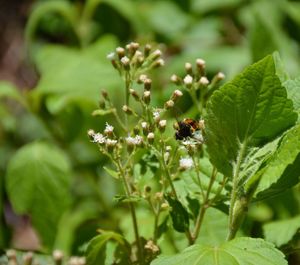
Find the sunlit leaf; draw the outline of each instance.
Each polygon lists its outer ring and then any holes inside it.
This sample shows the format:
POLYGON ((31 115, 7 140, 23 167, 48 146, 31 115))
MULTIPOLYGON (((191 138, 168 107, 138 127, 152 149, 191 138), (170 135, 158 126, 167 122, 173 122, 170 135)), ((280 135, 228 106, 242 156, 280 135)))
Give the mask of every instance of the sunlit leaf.
POLYGON ((184 265, 188 264, 199 265, 216 265, 220 264, 225 265, 253 265, 257 264, 272 265, 286 265, 288 264, 284 257, 283 253, 276 249, 273 244, 267 242, 261 239, 243 237, 241 238, 237 238, 231 241, 225 243, 219 246, 197 245, 192 246, 184 250, 183 252, 173 256, 162 256, 152 262, 151 265, 184 265))

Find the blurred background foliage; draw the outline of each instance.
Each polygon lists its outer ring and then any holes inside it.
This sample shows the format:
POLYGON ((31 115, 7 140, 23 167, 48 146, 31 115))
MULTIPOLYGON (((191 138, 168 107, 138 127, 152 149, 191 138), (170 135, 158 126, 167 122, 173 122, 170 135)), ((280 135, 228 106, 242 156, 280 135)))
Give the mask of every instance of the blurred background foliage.
MULTIPOLYGON (((299 76, 300 64, 300 2, 281 0, 160 0, 38 0, 34 1, 1 1, 1 9, 0 78, 0 248, 38 249, 47 252, 59 248, 69 254, 82 254, 86 242, 95 235, 97 228, 120 231, 131 237, 132 233, 126 208, 112 200, 115 195, 122 192, 116 182, 103 168, 106 159, 99 155, 97 148, 89 142, 86 133, 88 129, 102 130, 107 120, 114 124, 110 117, 94 117, 90 114, 97 108, 101 89, 105 88, 119 107, 124 103, 119 95, 123 91, 122 84, 105 56, 117 47, 132 41, 155 44, 165 52, 166 67, 157 73, 153 73, 155 102, 158 106, 167 99, 174 88, 169 82, 169 78, 173 73, 184 75, 184 62, 192 62, 197 58, 203 58, 207 63, 208 77, 221 70, 229 80, 246 66, 278 49, 290 77, 299 76)), ((274 219, 291 217, 299 214, 300 196, 297 188, 274 199, 253 205, 245 230, 254 236, 263 236, 262 224, 274 219)), ((217 213, 210 212, 205 223, 207 233, 206 237, 215 242, 223 238, 227 220, 224 216, 218 216, 214 229, 209 229, 210 220, 216 220, 217 213)), ((164 253, 172 253, 183 247, 180 237, 177 233, 168 235, 170 241, 179 242, 174 245, 164 244, 164 253)), ((150 213, 141 208, 139 212, 142 230, 148 227, 150 213)), ((181 101, 181 111, 186 112, 193 108, 190 99, 186 97, 181 101)))

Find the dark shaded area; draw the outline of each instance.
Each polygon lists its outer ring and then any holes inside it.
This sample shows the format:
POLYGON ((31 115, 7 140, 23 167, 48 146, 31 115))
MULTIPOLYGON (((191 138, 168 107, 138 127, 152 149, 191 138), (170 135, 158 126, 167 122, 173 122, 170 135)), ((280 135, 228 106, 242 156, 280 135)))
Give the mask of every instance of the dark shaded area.
POLYGON ((21 88, 27 88, 32 86, 36 81, 36 75, 33 69, 26 60, 26 56, 24 46, 24 37, 23 33, 25 25, 29 12, 32 1, 28 0, 21 1, 19 0, 13 0, 9 1, 5 0, 1 0, 0 3, 0 70, 0 80, 6 80, 11 82, 21 88))

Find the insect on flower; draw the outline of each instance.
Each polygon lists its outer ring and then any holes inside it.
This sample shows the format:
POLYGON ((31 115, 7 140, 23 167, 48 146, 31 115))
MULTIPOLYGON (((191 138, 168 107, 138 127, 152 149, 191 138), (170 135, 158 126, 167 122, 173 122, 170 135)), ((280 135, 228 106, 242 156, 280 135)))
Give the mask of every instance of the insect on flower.
POLYGON ((199 141, 203 142, 203 137, 201 133, 201 129, 203 128, 202 121, 198 121, 190 118, 186 118, 181 121, 178 121, 175 125, 176 132, 175 135, 176 140, 183 140, 187 138, 192 138, 199 141))

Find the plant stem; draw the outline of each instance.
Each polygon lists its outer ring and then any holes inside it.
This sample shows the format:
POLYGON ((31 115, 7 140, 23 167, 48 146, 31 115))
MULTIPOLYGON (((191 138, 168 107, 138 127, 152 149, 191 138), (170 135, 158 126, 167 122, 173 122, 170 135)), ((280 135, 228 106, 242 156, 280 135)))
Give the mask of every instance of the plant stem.
POLYGON ((231 193, 230 205, 229 212, 229 231, 227 237, 227 241, 228 241, 234 238, 244 216, 244 212, 246 208, 245 202, 243 198, 238 199, 237 201, 238 195, 238 188, 239 174, 242 161, 243 160, 247 145, 247 142, 245 142, 241 144, 241 149, 238 156, 234 171, 233 180, 233 185, 231 193))
MULTIPOLYGON (((143 264, 144 263, 143 250, 142 245, 140 239, 138 227, 136 214, 134 204, 133 202, 129 202, 129 204, 133 226, 135 236, 138 252, 139 264, 143 264)), ((126 175, 120 162, 118 158, 116 161, 119 171, 121 174, 123 182, 126 195, 129 197, 131 193, 129 184, 126 178, 126 175)))
POLYGON ((200 230, 204 217, 206 211, 209 207, 210 206, 210 202, 209 197, 211 189, 216 178, 217 172, 216 168, 214 167, 212 171, 212 173, 209 184, 207 190, 204 200, 203 205, 197 217, 195 226, 194 231, 192 234, 193 244, 197 238, 199 234, 200 230))

